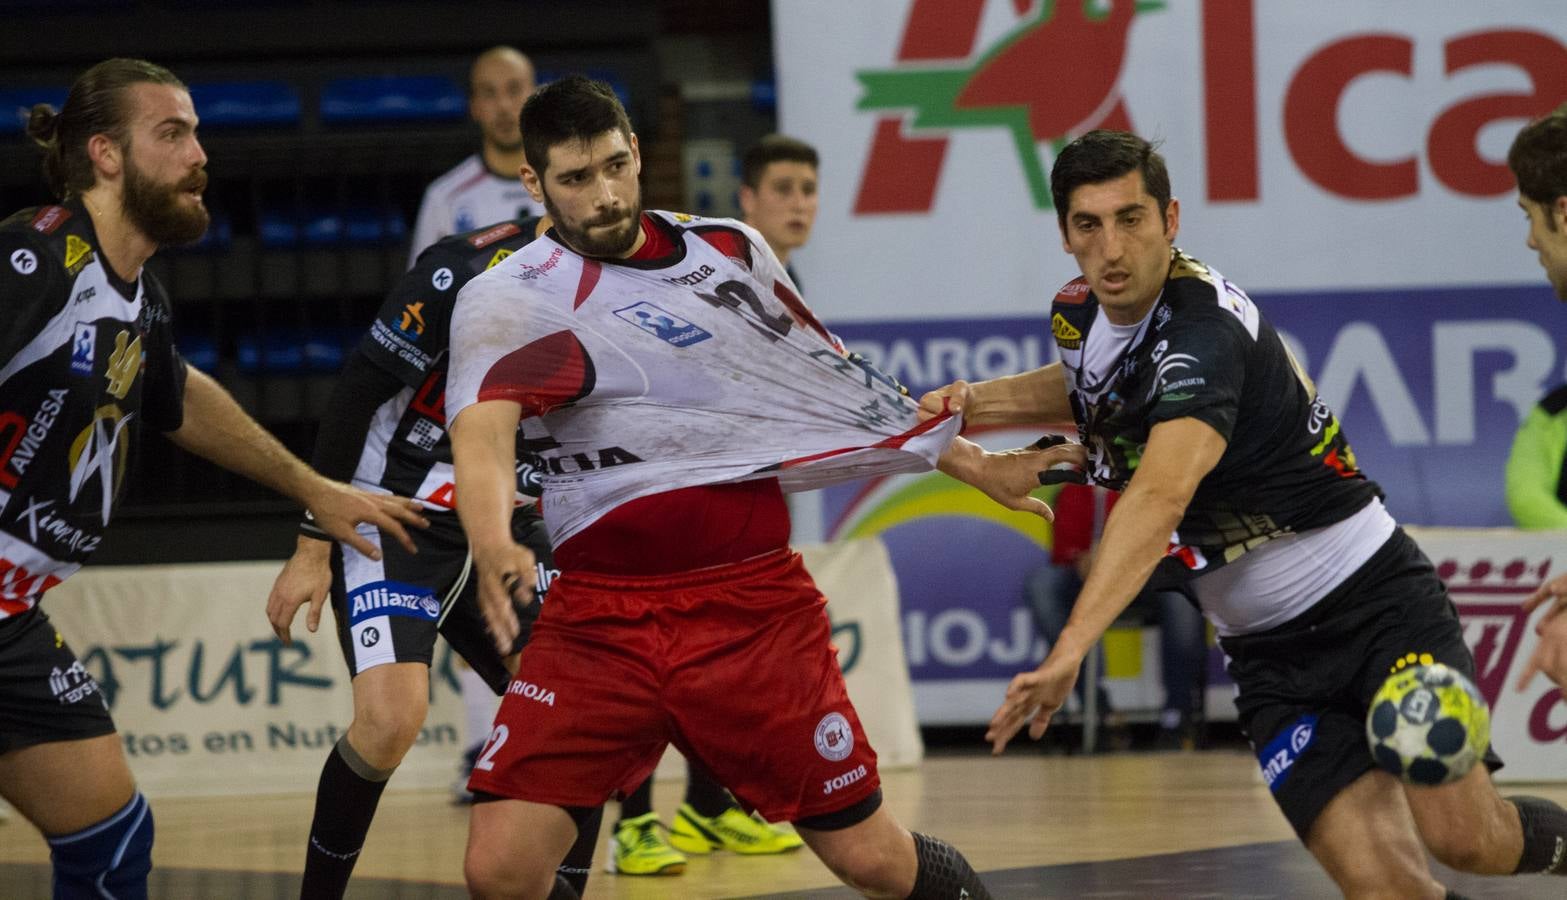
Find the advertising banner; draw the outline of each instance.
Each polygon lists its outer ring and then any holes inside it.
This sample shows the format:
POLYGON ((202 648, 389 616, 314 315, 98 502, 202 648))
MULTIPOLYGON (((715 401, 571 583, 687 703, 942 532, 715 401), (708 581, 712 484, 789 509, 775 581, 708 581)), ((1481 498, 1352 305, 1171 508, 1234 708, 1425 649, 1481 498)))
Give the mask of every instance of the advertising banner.
MULTIPOLYGON (((1096 127, 1128 128, 1160 143, 1182 213, 1177 244, 1246 290, 1292 346, 1342 421, 1363 469, 1384 487, 1392 513, 1406 523, 1447 526, 1507 526, 1502 473, 1513 432, 1532 404, 1567 377, 1567 307, 1555 301, 1536 259, 1504 154, 1526 120, 1567 101, 1567 20, 1554 0, 1491 4, 1321 2, 1057 0, 788 0, 773 5, 781 130, 815 144, 821 155, 820 213, 811 242, 793 256, 813 308, 850 346, 918 393, 954 381, 999 377, 1053 361, 1048 302, 1079 271, 1062 246, 1047 173, 1068 139, 1096 127)), ((822 538, 881 535, 903 588, 905 627, 922 721, 932 721, 933 699, 1031 657, 1019 586, 1049 548, 1049 528, 1002 511, 934 474, 829 490, 799 529, 822 538)), ((1017 446, 1039 435, 1018 430, 979 435, 989 447, 1017 446)))

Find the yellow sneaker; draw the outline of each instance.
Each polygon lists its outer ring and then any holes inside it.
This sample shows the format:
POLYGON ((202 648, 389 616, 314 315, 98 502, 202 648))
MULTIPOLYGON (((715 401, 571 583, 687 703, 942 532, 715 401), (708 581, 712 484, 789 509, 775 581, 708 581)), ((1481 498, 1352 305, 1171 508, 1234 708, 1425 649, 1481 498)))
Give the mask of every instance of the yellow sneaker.
POLYGON ((773 825, 757 817, 749 816, 737 807, 730 807, 715 817, 703 817, 688 804, 682 803, 676 815, 669 836, 670 843, 676 848, 690 854, 705 854, 720 849, 746 855, 777 854, 791 851, 803 846, 803 841, 793 829, 787 826, 773 825))
POLYGON ((683 873, 687 863, 686 857, 672 847, 663 834, 664 827, 653 811, 638 817, 620 821, 610 842, 607 871, 627 875, 677 875, 683 873))

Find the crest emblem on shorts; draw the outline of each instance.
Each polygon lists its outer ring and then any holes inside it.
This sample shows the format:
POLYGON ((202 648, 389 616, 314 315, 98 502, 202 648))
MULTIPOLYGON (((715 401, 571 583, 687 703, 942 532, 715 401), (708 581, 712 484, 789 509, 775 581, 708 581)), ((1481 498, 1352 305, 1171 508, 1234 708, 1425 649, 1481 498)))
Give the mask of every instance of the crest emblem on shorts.
POLYGON ((830 761, 840 761, 849 756, 853 749, 854 741, 852 729, 844 716, 837 712, 832 712, 822 718, 815 729, 814 738, 815 747, 821 756, 830 761))
POLYGON ((614 315, 648 333, 678 348, 683 348, 711 338, 711 333, 644 300, 635 304, 615 311, 614 315))

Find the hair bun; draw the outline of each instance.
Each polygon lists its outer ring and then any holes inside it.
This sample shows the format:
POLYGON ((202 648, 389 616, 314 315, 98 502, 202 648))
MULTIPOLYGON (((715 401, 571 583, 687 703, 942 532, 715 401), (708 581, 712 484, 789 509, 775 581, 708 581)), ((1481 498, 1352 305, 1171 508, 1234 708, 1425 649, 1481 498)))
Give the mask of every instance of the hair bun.
POLYGON ((57 135, 59 119, 58 113, 50 104, 40 103, 33 106, 29 112, 26 128, 27 134, 36 142, 42 144, 48 144, 54 141, 57 135))

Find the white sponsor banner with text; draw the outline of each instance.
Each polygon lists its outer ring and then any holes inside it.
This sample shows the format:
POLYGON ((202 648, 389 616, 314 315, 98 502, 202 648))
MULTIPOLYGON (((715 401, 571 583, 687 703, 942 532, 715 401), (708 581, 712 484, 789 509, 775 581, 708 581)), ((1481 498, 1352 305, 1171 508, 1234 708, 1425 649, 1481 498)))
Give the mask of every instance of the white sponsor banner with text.
POLYGON ((1313 3, 966 0, 778 0, 773 10, 781 130, 815 144, 821 155, 821 205, 814 240, 794 256, 816 310, 832 321, 1002 316, 1037 312, 1078 269, 1062 248, 1047 180, 1064 139, 1096 127, 1126 128, 1161 142, 1181 210, 1180 244, 1251 292, 1544 283, 1526 238, 1504 154, 1522 123, 1567 100, 1567 19, 1559 0, 1517 0, 1504 4, 1334 0, 1313 3))
MULTIPOLYGON (((109 701, 128 758, 140 785, 151 796, 312 792, 326 755, 352 719, 352 688, 328 610, 316 635, 305 631, 302 611, 286 647, 272 634, 263 610, 280 562, 158 566, 88 567, 48 593, 44 608, 109 701)), ((916 764, 923 754, 898 629, 897 588, 885 550, 875 539, 801 548, 830 605, 834 634, 851 693, 873 744, 887 766, 916 764)), ((433 671, 429 715, 419 740, 398 769, 391 789, 442 788, 453 781, 463 744, 461 700, 457 692, 456 659, 444 642, 438 643, 433 671)), ((63 693, 78 687, 71 672, 56 678, 63 693)))

